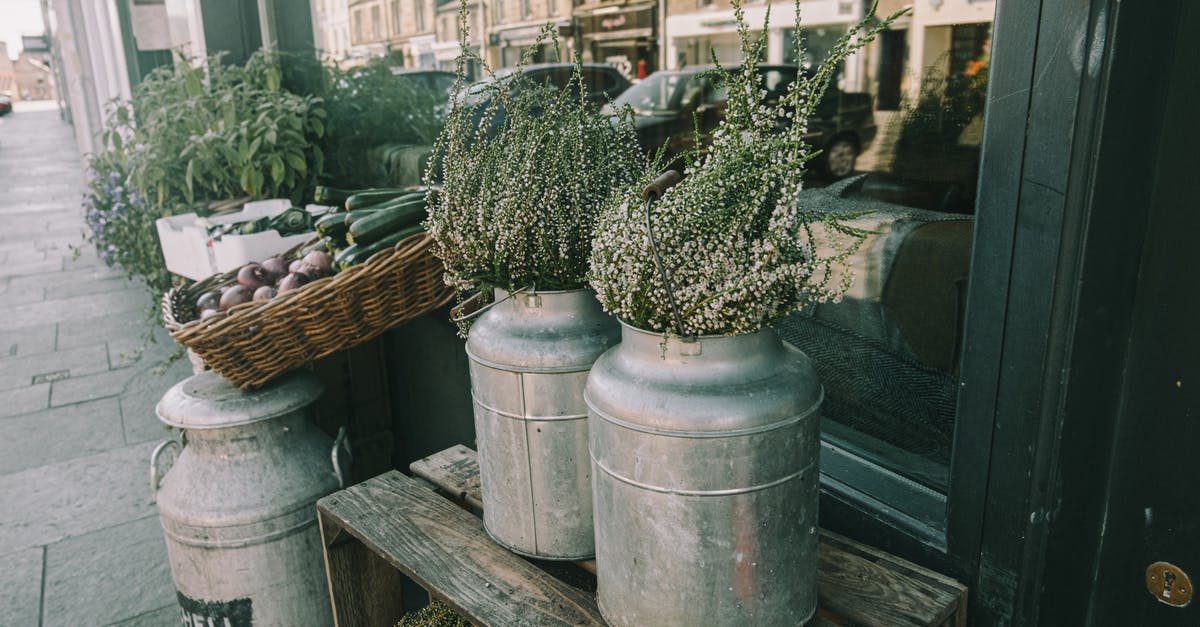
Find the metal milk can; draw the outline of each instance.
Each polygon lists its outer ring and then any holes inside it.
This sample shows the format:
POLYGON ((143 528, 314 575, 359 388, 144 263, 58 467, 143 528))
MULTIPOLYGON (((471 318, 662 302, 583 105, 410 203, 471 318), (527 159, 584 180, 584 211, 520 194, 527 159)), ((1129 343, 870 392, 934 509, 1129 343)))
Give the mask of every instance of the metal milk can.
POLYGON ((603 617, 613 626, 726 625, 801 625, 816 611, 819 410, 823 392, 812 365, 803 353, 780 340, 772 329, 736 336, 705 336, 688 341, 622 326, 622 342, 595 362, 586 388, 593 472, 598 600, 603 617))
POLYGON ((582 559, 594 555, 587 415, 582 393, 593 361, 619 340, 617 321, 604 313, 593 292, 586 290, 505 293, 498 290, 496 304, 471 326, 466 349, 469 358, 485 526, 493 540, 517 553, 547 559, 582 559))
POLYGON ((160 454, 178 443, 170 439, 155 450, 151 460, 151 483, 157 502, 184 624, 221 626, 325 626, 333 623, 315 507, 316 500, 338 489, 342 473, 337 467, 337 445, 310 423, 307 409, 323 392, 321 381, 309 372, 295 372, 257 391, 241 391, 211 371, 192 376, 171 388, 155 408, 161 421, 185 431, 185 443, 167 473, 159 478, 160 454))

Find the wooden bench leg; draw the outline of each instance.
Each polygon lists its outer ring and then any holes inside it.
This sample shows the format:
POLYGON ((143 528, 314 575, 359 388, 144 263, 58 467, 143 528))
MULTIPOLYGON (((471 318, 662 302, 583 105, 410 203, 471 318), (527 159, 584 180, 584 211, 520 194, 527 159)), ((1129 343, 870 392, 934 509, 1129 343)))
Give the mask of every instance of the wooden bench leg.
POLYGON ((394 627, 404 613, 401 573, 322 513, 319 517, 325 562, 336 627, 394 627))

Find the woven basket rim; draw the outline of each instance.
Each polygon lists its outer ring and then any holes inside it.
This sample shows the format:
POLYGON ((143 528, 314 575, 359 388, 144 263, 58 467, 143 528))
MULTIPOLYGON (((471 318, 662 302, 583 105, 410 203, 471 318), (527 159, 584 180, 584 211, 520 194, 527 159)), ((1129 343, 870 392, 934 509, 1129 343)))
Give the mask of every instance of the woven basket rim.
MULTIPOLYGON (((165 327, 176 342, 195 351, 208 361, 202 351, 229 360, 231 355, 242 355, 246 346, 257 346, 239 338, 259 327, 254 321, 264 319, 262 337, 280 338, 278 327, 281 321, 296 320, 312 327, 311 313, 338 298, 370 298, 380 277, 413 272, 425 277, 417 290, 406 295, 380 294, 373 303, 393 303, 396 298, 406 299, 399 303, 396 316, 383 320, 379 316, 363 318, 362 323, 349 330, 335 324, 315 342, 312 335, 300 335, 312 343, 315 356, 305 360, 289 354, 286 359, 264 359, 263 372, 240 373, 259 368, 259 363, 242 363, 231 367, 239 373, 230 374, 211 364, 222 376, 242 388, 257 387, 268 377, 283 373, 278 362, 286 362, 291 369, 332 352, 353 346, 418 315, 449 303, 453 297, 453 290, 442 281, 430 281, 430 264, 442 265, 431 255, 432 237, 423 232, 409 237, 336 275, 316 280, 298 289, 265 301, 243 303, 203 319, 196 318, 180 322, 185 315, 194 317, 194 301, 201 293, 236 281, 237 270, 218 274, 202 281, 170 289, 162 299, 162 316, 165 327)), ((281 255, 286 259, 297 258, 299 252, 315 243, 315 238, 281 255)))

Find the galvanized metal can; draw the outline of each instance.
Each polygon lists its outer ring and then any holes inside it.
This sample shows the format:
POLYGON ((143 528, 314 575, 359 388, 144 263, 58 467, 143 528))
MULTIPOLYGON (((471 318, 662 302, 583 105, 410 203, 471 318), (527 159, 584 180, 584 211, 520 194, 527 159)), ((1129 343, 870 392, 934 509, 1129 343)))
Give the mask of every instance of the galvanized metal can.
POLYGON ((185 442, 166 474, 160 477, 161 454, 171 448, 173 439, 159 446, 151 460, 151 482, 166 540, 171 569, 184 624, 235 626, 325 626, 333 623, 315 508, 315 500, 339 488, 341 472, 331 460, 331 440, 310 423, 308 408, 323 392, 321 383, 312 373, 298 372, 254 392, 242 392, 211 371, 189 377, 169 390, 156 407, 161 421, 184 430, 185 442))
POLYGON ((473 324, 465 347, 469 358, 485 526, 491 538, 516 553, 546 559, 582 559, 594 555, 587 414, 582 394, 592 362, 620 338, 616 320, 604 313, 593 292, 586 290, 497 293, 496 304, 473 324))
POLYGON ((773 330, 735 336, 704 336, 691 342, 622 326, 622 342, 597 360, 584 392, 589 411, 594 496, 598 600, 603 617, 613 626, 726 625, 801 625, 816 611, 816 590, 819 409, 823 392, 811 363, 799 350, 782 342, 773 330))

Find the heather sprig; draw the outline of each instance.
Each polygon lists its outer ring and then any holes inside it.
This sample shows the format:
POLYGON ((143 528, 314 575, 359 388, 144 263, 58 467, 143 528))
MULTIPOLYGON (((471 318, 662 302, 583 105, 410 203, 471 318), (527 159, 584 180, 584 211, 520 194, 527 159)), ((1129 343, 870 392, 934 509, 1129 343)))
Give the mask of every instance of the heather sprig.
MULTIPOLYGON (((808 122, 838 63, 867 43, 901 14, 874 23, 873 11, 845 34, 816 71, 808 74, 798 67, 798 79, 776 106, 764 104, 766 94, 756 67, 765 43, 765 34, 752 38, 745 21, 741 0, 732 0, 746 62, 737 71, 716 70, 729 95, 726 113, 706 153, 694 156, 681 181, 650 207, 655 241, 681 314, 683 329, 677 328, 663 282, 654 262, 642 200, 633 192, 610 203, 598 221, 589 278, 606 310, 635 327, 684 335, 753 333, 808 304, 841 297, 853 275, 844 269, 845 261, 866 235, 841 221, 837 215, 807 209, 797 202, 807 162, 816 155, 805 139, 808 122)), ((800 28, 798 0, 795 7, 797 32, 800 28)))
MULTIPOLYGON (((441 184, 441 193, 432 195, 427 226, 446 269, 446 282, 463 291, 478 288, 565 290, 585 287, 595 222, 601 208, 645 176, 648 162, 639 147, 629 111, 608 117, 586 100, 580 62, 577 56, 570 85, 564 89, 536 85, 522 76, 531 55, 527 53, 513 73, 497 77, 465 44, 458 62, 458 81, 452 106, 425 179, 430 185, 441 184), (483 67, 491 80, 466 87, 463 68, 470 59, 483 67)), ((550 41, 557 47, 552 28, 546 28, 534 46, 550 41)), ((460 39, 467 42, 465 7, 460 10, 460 39)))

